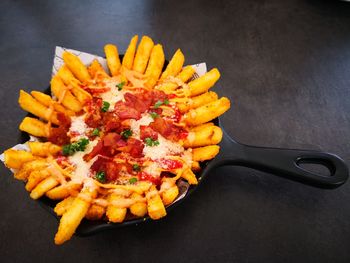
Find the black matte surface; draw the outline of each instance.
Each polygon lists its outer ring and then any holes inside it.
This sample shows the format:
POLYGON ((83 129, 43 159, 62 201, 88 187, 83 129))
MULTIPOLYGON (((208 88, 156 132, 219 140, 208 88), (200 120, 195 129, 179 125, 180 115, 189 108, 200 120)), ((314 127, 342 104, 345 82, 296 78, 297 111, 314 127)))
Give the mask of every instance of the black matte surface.
MULTIPOLYGON (((315 149, 337 153, 350 165, 350 3, 317 0, 217 1, 80 1, 4 1, 0 1, 0 106, 1 112, 0 149, 3 150, 17 143, 20 132, 16 128, 25 114, 16 104, 19 90, 45 89, 50 78, 54 47, 60 45, 102 55, 102 46, 108 42, 116 43, 122 53, 133 34, 149 34, 155 41, 163 44, 168 58, 179 47, 184 51, 187 63, 207 62, 209 68, 218 67, 223 75, 215 90, 228 97, 234 102, 233 108, 222 118, 225 128, 235 139, 243 143, 262 146, 315 149)), ((350 262, 350 183, 335 190, 320 190, 245 168, 227 167, 215 170, 188 200, 175 209, 163 220, 106 232, 87 238, 74 238, 62 247, 56 247, 52 241, 58 225, 55 219, 28 197, 22 183, 14 180, 9 171, 1 165, 0 188, 0 262, 76 262, 311 262, 350 262)))

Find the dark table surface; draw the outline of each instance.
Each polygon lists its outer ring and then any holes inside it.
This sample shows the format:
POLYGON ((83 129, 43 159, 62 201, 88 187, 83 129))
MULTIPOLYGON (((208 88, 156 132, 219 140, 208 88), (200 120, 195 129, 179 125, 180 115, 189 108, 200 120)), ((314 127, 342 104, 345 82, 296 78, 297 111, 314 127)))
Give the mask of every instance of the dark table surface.
MULTIPOLYGON (((17 143, 19 136, 18 125, 25 114, 17 105, 19 90, 43 90, 48 86, 55 46, 59 45, 102 55, 103 45, 109 42, 116 43, 122 53, 133 34, 146 34, 164 45, 166 56, 170 57, 177 48, 182 48, 188 64, 206 61, 209 68, 218 67, 223 75, 215 90, 219 95, 229 97, 234 105, 222 119, 228 133, 242 143, 265 146, 313 149, 336 153, 350 165, 350 3, 317 0, 181 1, 23 1, 1 0, 0 5, 0 79, 0 107, 1 111, 0 144, 1 151, 17 143)), ((52 241, 59 222, 28 197, 22 183, 15 181, 9 171, 1 164, 0 189, 0 262, 58 262, 283 262, 350 262, 350 182, 335 190, 320 190, 271 175, 240 167, 222 167, 212 172, 192 196, 162 220, 105 232, 86 238, 75 237, 63 246, 57 248, 52 241)))

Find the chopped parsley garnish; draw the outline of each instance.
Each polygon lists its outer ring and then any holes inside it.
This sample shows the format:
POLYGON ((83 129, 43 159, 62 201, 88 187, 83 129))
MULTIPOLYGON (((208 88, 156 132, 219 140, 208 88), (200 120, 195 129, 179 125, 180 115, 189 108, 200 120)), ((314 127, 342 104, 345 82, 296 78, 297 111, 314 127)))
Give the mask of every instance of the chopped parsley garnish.
POLYGON ((155 112, 151 112, 148 114, 150 114, 153 119, 154 119, 160 116, 155 112))
POLYGON ((153 140, 152 138, 148 137, 146 138, 144 139, 146 140, 144 140, 147 146, 151 146, 150 147, 159 145, 159 141, 157 140, 153 140))
POLYGON ((169 100, 167 99, 163 100, 165 101, 158 100, 154 105, 155 110, 156 109, 160 107, 160 106, 164 104, 164 105, 168 105, 169 104, 169 100))
POLYGON ((137 171, 136 172, 140 171, 140 167, 139 164, 133 164, 133 171, 137 171))
POLYGON ((93 136, 99 136, 100 132, 101 131, 97 128, 95 128, 92 133, 93 136))
POLYGON ((118 88, 118 92, 119 90, 120 92, 125 84, 124 80, 123 82, 120 83, 115 86, 118 88))
POLYGON ((104 171, 100 171, 96 173, 95 178, 97 180, 102 183, 104 183, 106 180, 106 176, 104 171))
POLYGON ((85 138, 81 138, 79 141, 69 144, 63 146, 62 149, 63 155, 72 155, 76 152, 79 151, 83 151, 85 150, 87 145, 89 144, 89 140, 85 138))
POLYGON ((132 137, 133 132, 129 129, 126 129, 128 130, 123 130, 125 131, 121 132, 121 136, 125 139, 128 139, 131 135, 132 137))
POLYGON ((129 179, 129 183, 132 184, 134 184, 138 181, 136 177, 133 177, 129 179))
POLYGON ((110 106, 110 103, 106 101, 103 101, 103 106, 102 104, 101 111, 103 112, 107 112, 110 106))

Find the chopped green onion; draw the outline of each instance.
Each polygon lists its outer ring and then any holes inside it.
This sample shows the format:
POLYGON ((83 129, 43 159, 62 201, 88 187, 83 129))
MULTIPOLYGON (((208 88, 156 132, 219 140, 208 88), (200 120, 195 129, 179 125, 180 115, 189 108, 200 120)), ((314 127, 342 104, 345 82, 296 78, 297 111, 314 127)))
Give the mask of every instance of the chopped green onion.
POLYGON ((65 145, 62 147, 62 151, 63 155, 72 155, 76 152, 79 151, 83 151, 85 150, 87 145, 89 144, 89 140, 85 138, 81 138, 79 141, 69 144, 65 145))
POLYGON ((125 84, 124 80, 123 82, 120 83, 115 86, 118 88, 118 92, 119 90, 120 92, 125 84))
POLYGON ((128 130, 123 130, 125 131, 121 132, 121 136, 125 139, 128 139, 131 135, 132 137, 133 132, 129 129, 126 129, 128 130))
POLYGON ((137 178, 133 177, 129 179, 129 183, 131 184, 134 184, 138 181, 137 178))
POLYGON ((160 107, 163 103, 161 100, 159 100, 155 103, 154 108, 156 108, 156 109, 160 107))
POLYGON ((137 164, 133 164, 133 171, 137 171, 136 172, 140 171, 140 166, 137 164))
POLYGON ((151 112, 148 114, 150 114, 153 119, 154 119, 160 116, 155 112, 151 112))
POLYGON ((99 136, 100 132, 101 131, 97 128, 95 128, 92 133, 93 136, 99 136))
POLYGON ((102 183, 104 183, 106 180, 106 176, 104 171, 100 171, 96 173, 95 178, 97 180, 102 183))
POLYGON ((101 107, 101 111, 106 112, 107 112, 110 106, 110 103, 106 101, 103 101, 103 106, 101 107))
POLYGON ((170 104, 169 103, 169 100, 167 99, 166 99, 162 102, 166 105, 170 104))
POLYGON ((150 147, 159 145, 159 141, 157 140, 153 140, 152 138, 148 137, 146 138, 144 139, 146 140, 144 140, 147 146, 151 146, 150 147))

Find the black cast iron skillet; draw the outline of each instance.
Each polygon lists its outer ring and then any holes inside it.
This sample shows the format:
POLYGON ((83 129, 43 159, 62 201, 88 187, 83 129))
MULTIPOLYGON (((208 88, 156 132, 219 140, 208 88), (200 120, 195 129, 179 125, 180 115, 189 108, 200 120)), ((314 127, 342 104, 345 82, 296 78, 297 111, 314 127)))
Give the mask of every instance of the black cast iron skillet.
MULTIPOLYGON (((211 170, 220 166, 229 165, 234 165, 247 167, 266 172, 311 186, 328 189, 336 188, 345 183, 348 178, 348 169, 344 161, 339 157, 333 154, 324 152, 306 150, 286 149, 260 147, 244 145, 239 143, 234 140, 225 132, 219 119, 213 121, 222 128, 224 134, 222 142, 220 144, 220 153, 212 160, 201 164, 202 170, 196 175, 200 184, 211 170), (326 176, 305 170, 299 165, 304 163, 313 164, 319 164, 325 166, 329 171, 331 176, 326 176)), ((122 223, 109 223, 105 221, 95 221, 83 220, 75 233, 80 236, 87 236, 108 229, 141 223, 150 219, 148 216, 144 218, 130 219, 122 223)), ((44 197, 38 200, 40 204, 58 219, 53 210, 57 202, 44 197)), ((196 186, 190 186, 185 196, 177 202, 167 207, 167 210, 171 209, 184 200, 198 187, 196 186)))
MULTIPOLYGON (((219 118, 213 122, 222 128, 224 136, 220 144, 220 153, 212 160, 201 163, 202 171, 196 174, 199 185, 212 169, 226 165, 234 165, 247 167, 266 172, 311 186, 328 189, 336 188, 345 183, 348 178, 348 169, 344 161, 336 155, 324 152, 306 150, 284 149, 260 147, 244 145, 237 142, 228 135, 223 128, 219 118), (330 176, 325 176, 305 170, 299 164, 317 164, 325 166, 330 171, 330 176)), ((150 217, 138 218, 133 218, 129 215, 124 223, 111 223, 104 221, 92 221, 83 219, 76 231, 76 235, 81 236, 87 236, 108 229, 137 224, 150 220, 150 217)), ((59 220, 59 217, 55 214, 54 209, 56 202, 44 196, 38 200, 40 205, 50 212, 54 216, 59 220)), ((196 186, 190 186, 185 196, 178 201, 167 207, 167 211, 173 208, 187 198, 198 187, 196 186)), ((21 133, 21 143, 28 141, 28 135, 25 133, 21 133)), ((44 91, 50 95, 50 87, 44 91)), ((166 60, 164 67, 168 64, 166 60)), ((124 55, 120 55, 121 60, 124 55)))

